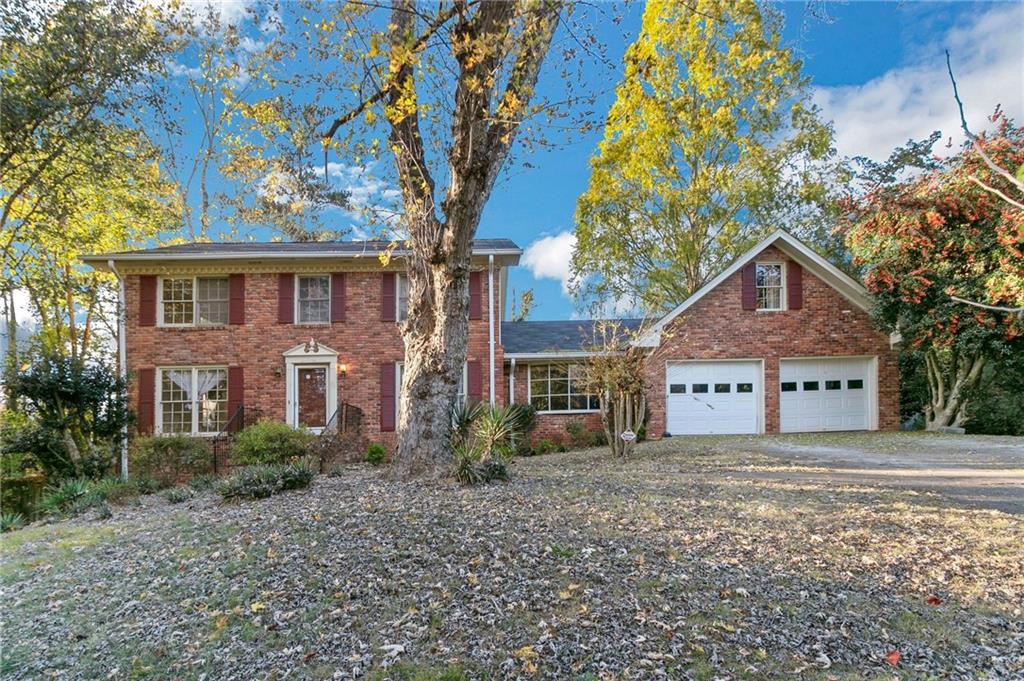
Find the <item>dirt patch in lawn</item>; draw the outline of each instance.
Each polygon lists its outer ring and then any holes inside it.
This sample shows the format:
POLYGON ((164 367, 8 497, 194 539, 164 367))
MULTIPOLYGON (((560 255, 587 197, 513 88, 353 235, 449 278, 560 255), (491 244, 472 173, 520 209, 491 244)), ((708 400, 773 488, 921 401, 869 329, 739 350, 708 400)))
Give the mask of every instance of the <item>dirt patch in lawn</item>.
POLYGON ((476 489, 390 484, 377 472, 354 466, 339 478, 317 478, 310 490, 226 507, 209 494, 175 507, 158 503, 101 521, 85 519, 5 535, 3 548, 2 673, 5 678, 34 678, 53 673, 73 678, 516 678, 587 679, 676 678, 919 678, 1005 679, 1024 673, 1020 642, 1024 639, 1024 527, 1016 515, 949 506, 942 498, 866 485, 754 478, 735 471, 779 464, 763 453, 700 446, 687 452, 647 447, 629 462, 611 461, 599 450, 518 460, 511 483, 476 489), (901 654, 897 668, 885 662, 894 650, 901 654))

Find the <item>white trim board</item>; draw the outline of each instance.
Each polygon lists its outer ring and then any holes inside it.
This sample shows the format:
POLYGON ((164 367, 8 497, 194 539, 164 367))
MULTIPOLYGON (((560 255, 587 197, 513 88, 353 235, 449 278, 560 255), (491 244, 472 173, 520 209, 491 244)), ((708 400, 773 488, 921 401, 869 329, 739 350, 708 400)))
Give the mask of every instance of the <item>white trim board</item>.
POLYGON ((731 276, 735 274, 769 246, 774 246, 833 288, 856 306, 866 311, 871 307, 867 291, 861 284, 826 260, 785 230, 779 229, 749 250, 713 279, 662 318, 643 336, 635 341, 635 346, 646 347, 656 347, 660 344, 661 332, 669 323, 731 276))

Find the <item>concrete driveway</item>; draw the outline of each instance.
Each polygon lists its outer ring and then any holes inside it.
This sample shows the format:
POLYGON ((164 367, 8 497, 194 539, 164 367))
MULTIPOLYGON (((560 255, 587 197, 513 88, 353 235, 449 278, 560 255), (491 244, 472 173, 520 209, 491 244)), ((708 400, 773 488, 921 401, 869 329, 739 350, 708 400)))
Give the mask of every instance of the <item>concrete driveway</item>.
POLYGON ((752 473, 758 476, 904 488, 939 494, 953 503, 1024 515, 1024 438, 923 433, 830 433, 752 438, 747 441, 748 449, 776 459, 788 465, 778 470, 752 473))

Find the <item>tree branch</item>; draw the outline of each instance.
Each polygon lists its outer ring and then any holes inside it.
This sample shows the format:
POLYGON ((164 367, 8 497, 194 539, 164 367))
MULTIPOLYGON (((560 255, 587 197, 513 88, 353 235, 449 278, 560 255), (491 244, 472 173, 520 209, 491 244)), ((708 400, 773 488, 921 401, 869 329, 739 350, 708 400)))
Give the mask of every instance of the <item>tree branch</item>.
POLYGON ((988 310, 1016 314, 1024 317, 1024 307, 1010 307, 991 305, 973 301, 956 296, 951 295, 950 299, 956 302, 988 310))
POLYGON ((959 96, 957 84, 952 71, 950 52, 946 50, 947 69, 953 86, 954 98, 958 106, 961 126, 966 136, 972 143, 973 148, 977 151, 987 166, 995 173, 1009 182, 1019 190, 1024 192, 1024 181, 1019 180, 1012 174, 999 166, 989 157, 980 144, 977 136, 970 131, 965 116, 963 103, 959 96))

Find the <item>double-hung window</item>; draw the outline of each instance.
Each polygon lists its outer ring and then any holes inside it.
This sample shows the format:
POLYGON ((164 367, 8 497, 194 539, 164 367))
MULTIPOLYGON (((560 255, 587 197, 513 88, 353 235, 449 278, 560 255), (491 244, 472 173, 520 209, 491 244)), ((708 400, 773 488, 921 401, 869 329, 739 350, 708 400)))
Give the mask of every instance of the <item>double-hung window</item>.
POLYGON ((297 280, 297 322, 301 324, 329 324, 330 320, 331 290, 330 292, 331 279, 330 275, 298 275, 297 280))
POLYGON ((409 283, 408 276, 402 273, 398 273, 395 278, 396 290, 396 319, 400 322, 406 320, 408 311, 409 283))
POLYGON ((551 412, 592 411, 599 409, 598 396, 587 392, 584 365, 546 364, 544 365, 530 365, 529 372, 530 402, 538 412, 551 412))
POLYGON ((229 281, 227 277, 166 277, 161 279, 161 326, 192 326, 223 325, 228 323, 229 311, 229 281))
MULTIPOLYGON (((401 398, 402 393, 401 388, 404 370, 404 364, 400 362, 397 365, 395 375, 395 419, 397 423, 400 412, 401 398)), ((465 404, 467 397, 467 384, 468 362, 463 367, 457 389, 456 400, 456 404, 460 407, 465 404)))
POLYGON ((159 369, 157 409, 159 432, 169 434, 214 435, 223 430, 228 421, 228 386, 227 369, 220 367, 177 367, 159 369))
POLYGON ((779 263, 756 263, 756 278, 757 310, 778 311, 783 310, 783 265, 779 263))

